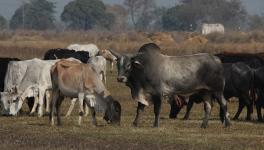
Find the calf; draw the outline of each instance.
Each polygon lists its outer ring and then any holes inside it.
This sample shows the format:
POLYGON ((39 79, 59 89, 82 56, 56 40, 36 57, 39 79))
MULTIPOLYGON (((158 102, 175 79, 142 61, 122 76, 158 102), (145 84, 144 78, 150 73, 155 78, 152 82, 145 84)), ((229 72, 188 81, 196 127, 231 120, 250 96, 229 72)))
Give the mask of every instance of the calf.
POLYGON ((54 65, 51 69, 52 85, 53 89, 52 90, 52 104, 50 116, 50 120, 52 125, 54 125, 54 114, 56 109, 57 115, 57 122, 59 126, 61 124, 60 115, 60 105, 65 96, 73 98, 78 98, 80 106, 79 121, 80 126, 83 113, 83 100, 89 106, 91 111, 92 117, 92 122, 95 126, 97 124, 96 122, 94 106, 99 105, 105 107, 105 114, 104 119, 111 123, 116 123, 120 124, 121 108, 119 102, 114 100, 107 89, 105 87, 103 83, 99 78, 96 73, 89 64, 84 64, 76 62, 73 62, 65 60, 61 60, 54 65))

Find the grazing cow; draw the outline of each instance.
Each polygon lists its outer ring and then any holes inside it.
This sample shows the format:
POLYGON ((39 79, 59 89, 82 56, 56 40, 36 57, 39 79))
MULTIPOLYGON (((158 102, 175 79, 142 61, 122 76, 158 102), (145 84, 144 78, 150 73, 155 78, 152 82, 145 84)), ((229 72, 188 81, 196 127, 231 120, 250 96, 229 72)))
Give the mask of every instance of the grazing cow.
MULTIPOLYGON (((250 90, 251 92, 253 87, 254 89, 254 79, 253 74, 254 76, 254 70, 252 70, 249 66, 245 64, 240 62, 240 63, 229 64, 227 63, 223 64, 224 68, 225 79, 224 98, 228 99, 232 97, 238 97, 239 99, 239 104, 238 111, 234 117, 235 121, 239 116, 245 105, 246 107, 247 105, 247 115, 246 120, 251 120, 251 116, 253 112, 252 103, 249 93, 250 90)), ((187 104, 187 110, 184 119, 189 119, 189 114, 194 102, 197 103, 201 103, 202 101, 202 96, 199 94, 195 94, 190 96, 188 101, 187 104)), ((173 103, 171 103, 171 108, 170 117, 172 118, 176 118, 181 108, 174 104, 175 103, 173 100, 169 100, 173 103)))
POLYGON ((69 49, 77 51, 82 51, 89 52, 89 57, 97 56, 99 52, 99 51, 98 47, 94 44, 72 44, 68 46, 67 49, 69 49))
POLYGON ((96 125, 96 122, 94 106, 99 105, 105 106, 105 114, 104 119, 111 123, 120 123, 121 111, 121 106, 118 101, 115 101, 112 97, 109 92, 105 87, 103 83, 99 78, 93 68, 88 64, 84 64, 76 62, 73 62, 65 60, 61 60, 54 65, 51 69, 52 84, 53 90, 52 106, 50 116, 50 120, 52 125, 54 125, 54 114, 56 108, 57 116, 57 122, 59 126, 61 124, 60 117, 60 105, 65 96, 73 98, 78 98, 80 105, 80 111, 79 124, 81 124, 81 118, 83 114, 83 100, 89 106, 91 111, 93 124, 96 125))
POLYGON ((202 34, 205 35, 212 33, 219 33, 224 34, 225 30, 224 32, 224 26, 221 24, 208 24, 204 23, 203 25, 202 23, 202 34))
MULTIPOLYGON (((106 59, 102 56, 94 56, 96 57, 91 57, 88 61, 88 62, 92 67, 103 82, 106 84, 106 59)), ((77 100, 78 99, 74 99, 71 101, 71 105, 68 111, 67 112, 66 117, 70 116, 75 104, 77 100)), ((86 112, 85 116, 88 115, 87 109, 88 111, 87 106, 86 108, 86 112)), ((86 106, 88 105, 84 105, 86 106)))
POLYGON ((108 50, 104 49, 104 50, 99 51, 99 55, 102 56, 111 63, 111 72, 113 69, 114 63, 116 62, 117 58, 113 55, 112 54, 110 50, 108 50))
MULTIPOLYGON (((22 61, 17 62, 19 64, 15 64, 16 62, 12 62, 14 63, 9 66, 15 66, 14 68, 10 68, 10 73, 15 73, 10 75, 9 73, 5 80, 11 80, 10 82, 6 81, 5 83, 7 83, 6 88, 14 86, 15 90, 10 91, 12 92, 2 92, 1 95, 1 100, 4 104, 4 108, 5 108, 7 112, 8 110, 10 115, 16 115, 21 108, 24 100, 27 97, 33 97, 35 98, 35 102, 33 107, 31 113, 34 113, 38 104, 39 104, 39 108, 38 112, 39 116, 43 116, 43 109, 42 111, 44 100, 44 96, 48 94, 47 90, 51 89, 51 82, 50 73, 49 71, 51 67, 57 60, 44 61, 39 59, 34 59, 30 60, 22 61), (16 66, 22 67, 16 72, 15 72, 16 66), (17 75, 21 75, 20 79, 16 79, 17 75), (7 85, 9 84, 14 84, 12 85, 7 85)), ((46 98, 47 102, 49 99, 47 96, 46 98)))
POLYGON ((57 48, 58 49, 51 49, 47 51, 44 55, 44 60, 54 60, 59 59, 74 58, 79 60, 84 63, 88 63, 87 62, 90 57, 88 52, 84 51, 77 51, 77 52, 73 50, 57 48))
MULTIPOLYGON (((133 123, 137 127, 140 115, 145 106, 149 104, 146 98, 150 98, 154 105, 154 111, 155 117, 154 126, 159 127, 159 119, 161 104, 161 96, 166 95, 170 96, 177 95, 186 97, 194 93, 201 92, 204 101, 205 111, 205 116, 201 127, 206 128, 208 125, 208 121, 211 110, 211 100, 213 95, 220 105, 220 117, 222 122, 224 122, 226 127, 230 125, 230 120, 227 111, 226 101, 223 95, 224 85, 224 71, 220 60, 216 57, 206 53, 202 54, 179 56, 167 56, 160 53, 160 49, 156 44, 150 43, 142 46, 140 49, 138 54, 131 58, 131 61, 126 64, 122 70, 118 65, 118 75, 117 80, 120 82, 124 82, 130 87, 132 98, 139 102, 138 105, 136 117, 133 123)), ((113 53, 118 59, 117 65, 124 64, 124 57, 120 57, 121 54, 113 53)))

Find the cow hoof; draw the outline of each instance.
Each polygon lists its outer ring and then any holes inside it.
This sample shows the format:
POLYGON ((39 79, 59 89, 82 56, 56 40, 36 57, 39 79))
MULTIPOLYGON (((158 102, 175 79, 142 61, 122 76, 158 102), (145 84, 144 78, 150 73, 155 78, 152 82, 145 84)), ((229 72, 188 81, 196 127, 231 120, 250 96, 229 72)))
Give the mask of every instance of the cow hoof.
POLYGON ((138 127, 138 123, 134 122, 132 123, 133 127, 138 127))
POLYGON ((207 128, 208 126, 208 124, 206 123, 202 123, 201 128, 207 128))
POLYGON ((258 119, 258 122, 263 122, 263 119, 258 119))
POLYGON ((154 124, 153 127, 155 128, 159 128, 159 125, 158 124, 154 124))
POLYGON ((30 113, 29 116, 35 116, 35 113, 30 113))
POLYGON ((183 120, 189 120, 189 118, 188 117, 184 117, 183 120))
POLYGON ((224 125, 225 123, 225 127, 227 127, 231 126, 231 124, 229 120, 225 121, 224 125))
POLYGON ((238 120, 238 117, 233 117, 232 121, 233 120, 238 120))

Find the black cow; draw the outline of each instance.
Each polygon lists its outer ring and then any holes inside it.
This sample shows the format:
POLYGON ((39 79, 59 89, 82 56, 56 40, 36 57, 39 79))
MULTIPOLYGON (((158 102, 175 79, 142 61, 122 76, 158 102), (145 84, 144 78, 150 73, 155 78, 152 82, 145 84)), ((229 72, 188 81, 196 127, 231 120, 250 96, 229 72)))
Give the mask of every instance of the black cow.
POLYGON ((51 49, 47 51, 44 55, 44 58, 42 59, 47 60, 64 59, 69 58, 71 57, 79 60, 84 63, 88 63, 87 62, 89 58, 89 53, 85 51, 77 51, 66 49, 56 48, 58 49, 51 49))
POLYGON ((170 96, 177 95, 186 96, 198 92, 202 95, 204 101, 205 111, 205 116, 201 127, 207 127, 211 109, 211 99, 213 94, 220 105, 221 111, 221 121, 225 123, 225 126, 229 126, 230 122, 227 111, 226 101, 223 95, 224 83, 224 71, 220 60, 214 56, 206 53, 202 54, 179 56, 175 57, 171 56, 167 56, 160 53, 160 49, 156 44, 150 43, 142 46, 137 54, 129 60, 125 57, 116 53, 112 53, 118 58, 117 62, 118 68, 118 81, 127 83, 126 84, 130 87, 132 98, 139 102, 138 105, 136 117, 133 123, 137 127, 140 115, 140 114, 144 109, 145 105, 148 105, 147 98, 148 95, 154 106, 155 121, 154 124, 155 127, 159 126, 159 119, 161 103, 161 96, 166 95, 170 96))
MULTIPOLYGON (((243 63, 236 63, 232 64, 226 63, 222 65, 224 66, 225 82, 224 96, 227 100, 228 99, 232 97, 238 97, 239 99, 239 105, 238 110, 236 114, 233 119, 237 120, 239 116, 245 106, 247 106, 247 115, 246 120, 251 120, 251 116, 253 112, 252 101, 250 97, 249 92, 250 90, 251 92, 254 87, 254 70, 247 65, 243 63)), ((194 94, 189 97, 189 100, 187 104, 187 110, 184 119, 189 119, 189 117, 190 111, 193 105, 193 103, 198 103, 202 102, 202 98, 200 94, 194 94)), ((176 118, 181 108, 181 106, 179 106, 175 105, 174 101, 170 99, 171 103, 171 107, 170 118, 176 118)))

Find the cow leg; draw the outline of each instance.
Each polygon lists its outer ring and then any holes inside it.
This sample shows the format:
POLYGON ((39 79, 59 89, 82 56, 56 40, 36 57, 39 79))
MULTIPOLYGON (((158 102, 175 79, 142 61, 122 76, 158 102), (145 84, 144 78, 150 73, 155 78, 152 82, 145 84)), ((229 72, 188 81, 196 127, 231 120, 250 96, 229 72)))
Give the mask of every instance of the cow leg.
POLYGON ((62 102, 64 98, 64 96, 59 96, 56 104, 57 120, 57 125, 60 126, 61 124, 60 111, 60 107, 62 102))
POLYGON ((229 113, 227 111, 227 102, 222 93, 215 93, 216 100, 217 100, 220 106, 220 111, 222 115, 219 117, 222 118, 221 121, 224 122, 225 127, 226 127, 230 126, 231 122, 230 124, 229 113))
POLYGON ((89 115, 89 108, 87 104, 85 102, 84 106, 84 110, 85 114, 84 115, 85 117, 89 115))
POLYGON ((251 102, 248 106, 247 104, 247 115, 246 120, 250 121, 251 120, 252 120, 253 109, 253 105, 251 102))
POLYGON ((39 117, 42 117, 43 115, 44 101, 44 97, 45 91, 43 91, 39 90, 39 102, 38 113, 39 117))
POLYGON ((189 100, 189 102, 187 104, 186 113, 183 119, 186 120, 190 119, 189 118, 190 112, 193 106, 193 102, 194 104, 193 100, 189 100))
POLYGON ((154 110, 155 118, 154 125, 152 126, 156 127, 159 127, 160 121, 160 117, 161 103, 161 96, 159 95, 154 95, 153 97, 152 95, 152 100, 154 103, 154 110))
POLYGON ((50 105, 51 110, 50 113, 49 118, 51 125, 54 125, 55 124, 54 119, 55 112, 56 106, 57 100, 58 102, 59 95, 59 91, 54 91, 53 89, 52 96, 52 100, 50 104, 51 106, 50 105))
POLYGON ((45 93, 45 98, 46 96, 45 100, 46 98, 46 113, 50 113, 50 106, 51 98, 51 94, 49 90, 48 89, 45 93))
POLYGON ((245 105, 244 101, 243 103, 242 100, 243 99, 239 98, 239 104, 237 112, 233 118, 233 120, 238 120, 239 116, 241 113, 245 105))
POLYGON ((103 72, 104 82, 106 86, 106 71, 103 72))
POLYGON ((203 98, 204 100, 204 107, 205 115, 203 119, 203 122, 201 126, 203 128, 207 128, 208 126, 208 122, 211 112, 211 96, 209 94, 205 94, 203 98))
POLYGON ((114 63, 115 62, 111 61, 111 68, 110 72, 112 73, 114 65, 114 63))
POLYGON ((256 107, 257 113, 258 121, 262 122, 263 120, 261 110, 261 106, 259 102, 259 99, 256 103, 256 107))
POLYGON ((144 111, 145 105, 139 102, 138 101, 137 111, 135 119, 133 123, 133 126, 137 127, 139 122, 139 118, 140 118, 142 112, 144 111))
POLYGON ((71 114, 75 104, 77 100, 77 98, 73 98, 71 101, 71 104, 66 114, 66 117, 69 117, 71 114))
POLYGON ((79 107, 80 111, 79 112, 79 117, 78 124, 81 125, 82 117, 84 114, 83 105, 84 97, 84 93, 79 93, 78 96, 80 109, 79 107))
POLYGON ((38 96, 37 96, 35 97, 34 98, 34 104, 32 109, 30 113, 30 115, 33 115, 36 111, 36 110, 39 100, 38 96))
POLYGON ((171 109, 170 110, 169 118, 174 119, 178 118, 177 117, 177 114, 180 112, 181 108, 182 107, 178 107, 177 108, 176 103, 174 99, 174 96, 170 96, 169 99, 171 109))

